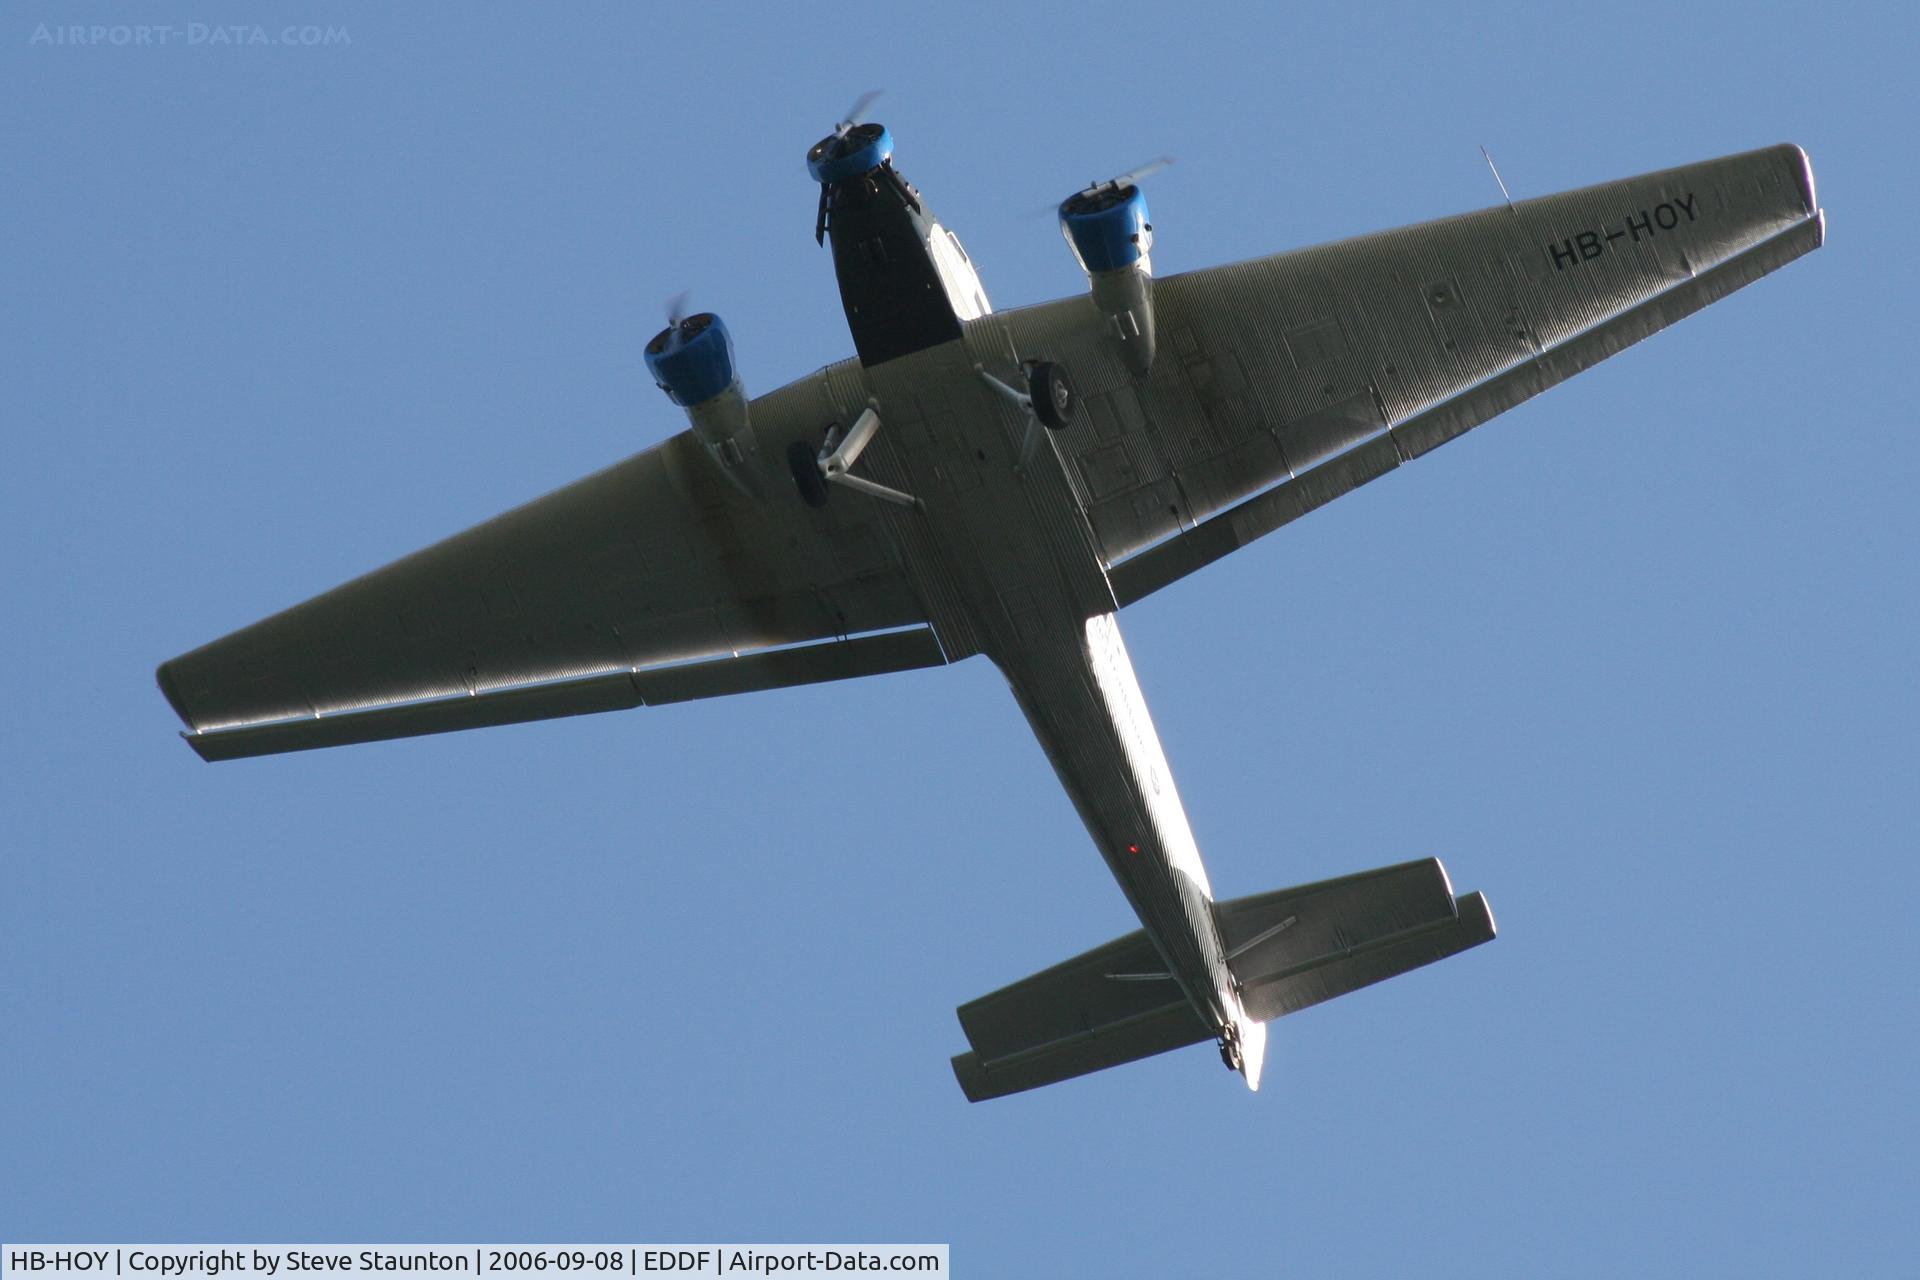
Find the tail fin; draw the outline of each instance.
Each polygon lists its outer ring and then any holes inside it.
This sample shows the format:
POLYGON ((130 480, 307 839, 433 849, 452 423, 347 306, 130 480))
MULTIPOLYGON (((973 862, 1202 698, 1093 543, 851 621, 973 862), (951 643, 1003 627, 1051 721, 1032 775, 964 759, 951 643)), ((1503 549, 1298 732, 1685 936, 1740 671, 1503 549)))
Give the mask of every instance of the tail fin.
MULTIPOLYGON (((1232 1048, 1250 1088, 1258 1089, 1264 1056, 1265 1022, 1453 954, 1494 937, 1492 916, 1478 892, 1455 900, 1442 864, 1431 858, 1215 905, 1216 920, 1242 1000, 1232 1048)), ((1197 1013, 1168 974, 1145 931, 1134 932, 959 1008, 959 1017, 973 1049, 952 1059, 956 1077, 971 1102, 1019 1092, 1214 1038, 1219 1034, 1197 1013)))

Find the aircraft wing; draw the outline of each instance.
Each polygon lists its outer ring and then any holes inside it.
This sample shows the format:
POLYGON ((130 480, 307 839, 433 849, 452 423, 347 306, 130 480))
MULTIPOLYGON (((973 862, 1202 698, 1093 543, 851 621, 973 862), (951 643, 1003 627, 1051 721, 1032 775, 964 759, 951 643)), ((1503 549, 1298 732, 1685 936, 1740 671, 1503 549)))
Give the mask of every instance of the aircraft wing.
MULTIPOLYGON (((889 535, 868 504, 848 502, 813 511, 794 499, 754 501, 731 486, 689 433, 160 666, 158 680, 203 758, 216 760, 598 711, 941 664, 945 660, 898 565, 889 535)), ((802 383, 756 399, 752 411, 763 449, 815 431, 821 417, 802 383)))
POLYGON ((1059 440, 1106 559, 1118 603, 1130 603, 1450 439, 1820 245, 1825 231, 1808 160, 1799 147, 1784 145, 1442 220, 1163 279, 1153 285, 1159 349, 1150 379, 1135 384, 1091 325, 1083 296, 1003 314, 1019 349, 1069 361, 1082 388, 1081 417, 1059 440))

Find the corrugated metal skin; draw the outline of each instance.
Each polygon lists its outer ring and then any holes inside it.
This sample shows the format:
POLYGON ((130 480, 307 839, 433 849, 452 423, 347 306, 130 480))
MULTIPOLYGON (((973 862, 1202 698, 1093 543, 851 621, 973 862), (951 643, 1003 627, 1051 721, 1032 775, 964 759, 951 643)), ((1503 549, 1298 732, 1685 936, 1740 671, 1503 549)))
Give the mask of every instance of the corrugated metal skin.
POLYGON ((1114 566, 1109 576, 1117 599, 1124 606, 1424 453, 1810 251, 1821 243, 1824 223, 1816 216, 1553 348, 1411 418, 1345 452, 1114 566))
POLYGON ((1492 939, 1495 927, 1483 898, 1475 893, 1456 899, 1445 871, 1437 859, 1427 859, 1219 904, 1217 914, 1249 1012, 1263 1020, 1277 1018, 1443 958, 1492 939))
MULTIPOLYGON (((859 472, 867 478, 938 503, 943 488, 929 452, 939 423, 946 419, 944 385, 937 362, 939 351, 957 349, 954 343, 870 370, 849 359, 820 371, 822 393, 834 407, 833 422, 849 426, 871 400, 879 405, 883 427, 860 459, 859 472)), ((928 518, 928 510, 895 507, 856 493, 839 491, 831 497, 829 507, 867 509, 888 531, 908 581, 951 662, 981 652, 982 638, 960 577, 970 568, 970 559, 941 541, 951 530, 928 518)))
MULTIPOLYGON (((919 509, 885 508, 914 585, 950 659, 979 650, 998 664, 1099 850, 1175 979, 1211 1026, 1223 1023, 1230 986, 1211 912, 1210 897, 1178 795, 1115 630, 1098 653, 1090 646, 1088 618, 1108 619, 1114 602, 1071 475, 1042 447, 1024 470, 1017 466, 1027 418, 982 379, 976 365, 1013 386, 1023 381, 1017 359, 1040 354, 1021 347, 994 316, 969 323, 964 339, 871 367, 835 366, 823 373, 844 423, 871 397, 884 425, 858 466, 869 477, 917 496, 919 509)), ((836 492, 830 503, 885 504, 836 492)))
MULTIPOLYGON (((1079 422, 1042 442, 1059 467, 1033 466, 1011 512, 1037 525, 1037 550, 1064 557, 1062 588, 1089 614, 1114 606, 1105 586, 1072 562, 1086 555, 1110 565, 1336 453, 1501 378, 1507 403, 1557 379, 1551 357, 1811 217, 1814 197, 1804 154, 1784 146, 1165 280, 1155 285, 1162 354, 1147 381, 1130 380, 1085 297, 980 319, 959 342, 866 371, 848 360, 754 401, 753 419, 773 491, 757 504, 731 488, 687 434, 426 550, 164 665, 161 684, 194 730, 321 715, 536 684, 929 621, 953 659, 987 648, 963 574, 965 538, 917 515, 846 497, 817 512, 788 500, 780 463, 792 439, 820 440, 829 421, 847 421, 875 394, 891 423, 861 465, 883 483, 938 494, 966 482, 964 459, 942 459, 930 429, 990 436, 996 455, 1019 446, 1019 417, 978 384, 969 366, 977 360, 1012 381, 1016 358, 1055 358, 1069 365, 1086 403, 1079 422)), ((1316 474, 1328 497, 1388 467, 1384 451, 1363 447, 1316 474)), ((1395 462, 1480 419, 1463 412, 1392 441, 1395 462)), ((1164 579, 1171 562, 1132 577, 1164 579)))
POLYGON ((1781 146, 1474 213, 1161 280, 1154 287, 1161 353, 1148 380, 1130 384, 1085 297, 1002 314, 1020 351, 1068 361, 1090 411, 1056 441, 1065 466, 1084 475, 1124 473, 1125 484, 1088 497, 1109 565, 1327 457, 1531 362, 1801 224, 1816 213, 1810 170, 1798 147, 1781 146))
POLYGON ((816 377, 754 400, 752 414, 763 455, 777 467, 770 497, 756 503, 734 488, 688 433, 162 666, 161 685, 190 728, 201 730, 376 708, 426 699, 481 693, 925 622, 874 503, 844 501, 817 512, 799 503, 783 470, 786 445, 802 435, 818 442, 828 416, 816 377))
POLYGON ((1211 1037, 1212 1029, 1196 1017, 1188 1001, 1172 983, 1150 976, 1164 973, 1164 960, 1143 931, 1135 931, 959 1007, 956 1011, 970 1046, 985 1069, 1005 1067, 1015 1057, 1048 1053, 1076 1036, 1137 1023, 1169 1009, 1185 1015, 1188 1043, 1211 1037), (1133 980, 1115 981, 1114 974, 1130 975, 1133 980))
POLYGON ((187 737, 203 760, 217 761, 566 717, 942 665, 946 660, 930 628, 918 627, 731 657, 628 671, 482 694, 410 703, 373 712, 282 721, 187 737))
POLYGON ((932 523, 981 628, 980 643, 1000 666, 1102 855, 1177 980, 1212 1026, 1226 1025, 1233 996, 1204 880, 1176 866, 1192 837, 1158 748, 1146 750, 1125 703, 1131 668, 1102 660, 1076 622, 1089 616, 1071 586, 1049 592, 1039 558, 1085 547, 1108 561, 1182 529, 1277 481, 1308 472, 1299 492, 1330 497, 1449 437, 1439 417, 1421 415, 1519 368, 1541 372, 1554 352, 1808 219, 1813 194, 1798 150, 1782 148, 1164 281, 1155 286, 1161 354, 1148 380, 1133 381, 1085 297, 993 317, 968 326, 970 358, 1012 382, 1019 359, 1056 359, 1071 369, 1086 408, 1072 428, 1046 437, 1053 461, 1018 478, 999 454, 1017 444, 1020 423, 995 396, 975 391, 944 349, 899 362, 890 388, 885 367, 867 371, 883 406, 932 384, 945 391, 947 414, 931 416, 913 468, 932 523), (974 445, 982 446, 980 473, 957 483, 974 445))
MULTIPOLYGON (((1210 1026, 1228 1025, 1235 998, 1198 852, 1110 613, 1118 606, 1426 450, 1818 243, 1820 232, 1805 155, 1780 147, 1160 281, 1154 285, 1160 355, 1148 379, 1131 378, 1087 297, 976 319, 959 339, 867 368, 846 360, 752 402, 769 494, 756 502, 733 488, 688 434, 164 665, 161 686, 193 729, 245 726, 508 691, 475 717, 447 702, 394 715, 408 733, 725 692, 987 654, 998 664, 1100 851, 1170 971, 1210 1026), (858 464, 864 476, 918 498, 908 509, 839 489, 823 510, 801 505, 784 473, 787 446, 850 423, 872 401, 883 427, 858 464), (1018 465, 1027 418, 981 380, 981 369, 1016 387, 1030 359, 1059 360, 1071 370, 1085 409, 1067 431, 1044 433, 1028 466, 1018 465), (930 624, 940 654, 921 633, 854 649, 660 671, 664 665, 920 624, 930 624)), ((313 744, 388 736, 367 717, 322 728, 313 744)))
POLYGON ((1048 628, 994 655, 1036 735, 1108 867, 1175 980, 1211 1028, 1223 1027, 1231 1016, 1231 983, 1211 908, 1211 892, 1200 869, 1186 815, 1142 700, 1133 716, 1126 705, 1129 685, 1138 699, 1138 688, 1114 630, 1116 654, 1095 651, 1087 630, 1060 617, 1048 617, 1048 628))

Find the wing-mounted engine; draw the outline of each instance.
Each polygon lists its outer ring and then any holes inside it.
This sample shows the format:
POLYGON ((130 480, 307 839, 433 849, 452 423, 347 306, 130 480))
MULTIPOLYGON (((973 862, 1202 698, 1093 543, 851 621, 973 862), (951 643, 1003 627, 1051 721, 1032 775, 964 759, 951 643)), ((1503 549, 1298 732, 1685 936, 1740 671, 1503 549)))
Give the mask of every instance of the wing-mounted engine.
POLYGON ((733 346, 725 325, 712 312, 685 316, 670 314, 668 326, 655 336, 644 349, 644 361, 656 383, 674 403, 685 408, 693 432, 729 478, 749 496, 760 497, 764 492, 758 448, 752 430, 747 399, 735 370, 733 346))
POLYGON ((1089 281, 1091 297, 1129 370, 1137 377, 1145 377, 1153 362, 1156 347, 1150 252, 1154 235, 1145 199, 1137 182, 1173 161, 1167 156, 1114 178, 1090 186, 1065 200, 1057 209, 1062 232, 1089 281))

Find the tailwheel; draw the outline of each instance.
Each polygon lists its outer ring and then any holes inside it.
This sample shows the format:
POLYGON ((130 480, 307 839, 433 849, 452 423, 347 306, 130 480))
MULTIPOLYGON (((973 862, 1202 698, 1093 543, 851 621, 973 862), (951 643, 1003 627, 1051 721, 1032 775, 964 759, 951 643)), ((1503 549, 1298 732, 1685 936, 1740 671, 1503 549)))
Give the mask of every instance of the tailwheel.
POLYGON ((1029 394, 1033 413, 1044 426, 1055 431, 1065 428, 1073 419, 1077 405, 1077 396, 1063 368, 1054 362, 1036 361, 1028 369, 1029 394))
POLYGON ((818 460, 816 449, 803 439, 790 443, 787 452, 788 462, 801 499, 808 507, 823 508, 828 501, 829 491, 818 460))
POLYGON ((1237 1030, 1230 1026, 1223 1030, 1218 1046, 1223 1063, 1232 1071, 1241 1071, 1244 1061, 1237 1030))

